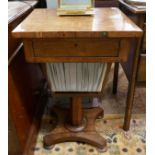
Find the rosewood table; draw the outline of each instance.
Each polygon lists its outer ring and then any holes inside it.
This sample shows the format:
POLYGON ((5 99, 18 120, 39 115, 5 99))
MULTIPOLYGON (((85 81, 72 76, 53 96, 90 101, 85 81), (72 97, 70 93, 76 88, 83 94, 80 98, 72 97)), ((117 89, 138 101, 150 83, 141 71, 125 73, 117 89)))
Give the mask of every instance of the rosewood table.
MULTIPOLYGON (((94 16, 63 16, 61 17, 56 15, 56 9, 36 9, 19 25, 13 30, 13 35, 14 37, 23 39, 26 60, 31 63, 61 62, 99 62, 101 63, 106 62, 110 63, 115 62, 127 61, 131 43, 134 40, 136 43, 142 35, 142 30, 117 8, 94 8, 94 16)), ((71 96, 72 100, 71 108, 71 112, 66 114, 70 114, 69 124, 64 122, 64 117, 65 112, 59 113, 60 122, 59 120, 58 124, 60 124, 50 133, 44 137, 44 143, 45 147, 49 147, 57 143, 68 141, 82 141, 93 145, 97 147, 102 150, 105 150, 106 146, 106 140, 97 134, 95 130, 94 124, 94 120, 99 116, 103 116, 103 110, 99 108, 92 109, 88 110, 82 110, 81 99, 82 101, 82 96, 92 95, 95 96, 102 96, 102 92, 98 93, 71 93, 67 94, 59 93, 52 93, 55 95, 67 95, 71 96), (87 119, 87 122, 84 121, 84 115, 87 119), (86 125, 83 127, 84 123, 86 125)), ((134 65, 137 61, 138 54, 137 49, 133 48, 134 52, 135 61, 134 65)), ((128 97, 130 101, 132 93, 129 87, 128 97)), ((130 86, 131 87, 135 86, 135 81, 133 80, 130 86)), ((135 73, 133 70, 132 77, 133 79, 135 77, 135 73)), ((125 119, 124 124, 127 124, 125 119)))

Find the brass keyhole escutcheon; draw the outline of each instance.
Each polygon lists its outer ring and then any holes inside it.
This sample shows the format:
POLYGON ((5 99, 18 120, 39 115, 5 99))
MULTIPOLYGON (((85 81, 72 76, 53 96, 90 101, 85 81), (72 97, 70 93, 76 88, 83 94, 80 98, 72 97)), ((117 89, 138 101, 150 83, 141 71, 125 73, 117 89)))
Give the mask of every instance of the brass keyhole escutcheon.
POLYGON ((107 37, 108 35, 108 33, 106 32, 102 32, 101 35, 103 37, 107 37))

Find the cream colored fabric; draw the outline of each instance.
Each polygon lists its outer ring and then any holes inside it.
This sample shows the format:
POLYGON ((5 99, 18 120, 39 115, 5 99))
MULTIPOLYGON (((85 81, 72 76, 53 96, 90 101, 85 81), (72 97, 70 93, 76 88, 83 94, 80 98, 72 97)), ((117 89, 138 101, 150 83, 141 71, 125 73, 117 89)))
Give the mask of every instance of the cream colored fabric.
POLYGON ((48 80, 50 84, 52 92, 100 92, 102 88, 103 81, 105 77, 105 75, 107 68, 107 63, 46 63, 46 67, 48 80))

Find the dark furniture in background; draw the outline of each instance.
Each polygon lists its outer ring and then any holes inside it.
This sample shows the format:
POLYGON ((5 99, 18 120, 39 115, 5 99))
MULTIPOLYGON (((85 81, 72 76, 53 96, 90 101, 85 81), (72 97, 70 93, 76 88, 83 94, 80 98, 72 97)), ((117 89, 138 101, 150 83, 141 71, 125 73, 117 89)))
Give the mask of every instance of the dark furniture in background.
MULTIPOLYGON (((42 73, 38 64, 30 64, 26 63, 24 56, 22 40, 13 38, 11 32, 33 9, 37 5, 37 1, 21 2, 16 1, 11 2, 8 2, 9 9, 8 12, 9 17, 8 18, 8 84, 9 90, 8 94, 9 108, 9 114, 10 120, 15 128, 19 142, 20 146, 19 146, 21 151, 24 152, 23 151, 26 146, 27 141, 29 136, 30 136, 30 130, 32 127, 32 123, 34 127, 36 125, 33 122, 34 117, 36 109, 36 105, 38 106, 39 102, 38 101, 38 97, 34 93, 39 91, 40 83, 42 81, 43 77, 42 73)), ((11 143, 11 139, 9 139, 10 144, 11 143)), ((11 153, 11 150, 9 150, 9 153, 11 153)))
MULTIPOLYGON (((129 82, 129 85, 131 85, 131 81, 135 80, 135 85, 131 86, 132 95, 131 100, 127 99, 127 102, 129 102, 132 104, 127 104, 126 109, 126 119, 130 120, 132 111, 133 102, 135 90, 135 86, 145 86, 146 84, 146 9, 144 8, 139 9, 135 7, 132 5, 128 4, 122 0, 119 0, 119 6, 122 11, 133 21, 143 30, 143 35, 137 46, 138 51, 137 64, 135 64, 136 68, 135 69, 133 68, 134 62, 134 51, 130 51, 128 61, 126 62, 121 62, 121 66, 122 66, 126 76, 129 82), (131 75, 133 71, 135 72, 135 76, 133 80, 131 77, 131 75)), ((116 94, 117 92, 118 79, 119 63, 115 63, 114 75, 113 84, 113 93, 116 94)), ((129 125, 129 120, 127 125, 126 123, 126 129, 128 129, 129 125)), ((132 44, 136 44, 134 41, 132 44)), ((130 90, 130 87, 129 88, 130 90)))
POLYGON ((95 7, 118 7, 119 5, 118 0, 95 0, 95 7))
MULTIPOLYGON (((138 68, 137 73, 136 81, 136 85, 145 85, 146 79, 146 9, 138 9, 133 6, 130 5, 124 2, 123 0, 119 0, 119 5, 121 10, 133 21, 143 30, 143 36, 140 43, 139 56, 138 68)), ((133 59, 133 55, 131 52, 128 62, 123 65, 124 67, 124 69, 128 79, 129 81, 129 75, 131 71, 131 66, 133 59)))
MULTIPOLYGON (((35 1, 37 1, 37 7, 42 8, 46 8, 47 7, 46 0, 36 0, 35 1)), ((31 2, 29 3, 33 2, 34 0, 7 0, 10 1, 14 1, 25 2, 23 3, 27 2, 31 2)))

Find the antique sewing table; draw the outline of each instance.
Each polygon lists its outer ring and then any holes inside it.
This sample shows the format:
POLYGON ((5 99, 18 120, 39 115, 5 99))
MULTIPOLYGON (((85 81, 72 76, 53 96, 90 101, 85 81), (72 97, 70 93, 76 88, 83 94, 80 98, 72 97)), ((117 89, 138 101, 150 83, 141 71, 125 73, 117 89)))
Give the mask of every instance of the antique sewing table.
MULTIPOLYGON (((31 63, 60 62, 114 62, 127 61, 128 57, 128 52, 131 46, 131 42, 133 39, 136 43, 142 35, 142 30, 138 27, 125 15, 117 8, 94 8, 94 16, 64 16, 60 17, 56 15, 56 9, 36 9, 19 25, 13 30, 13 36, 17 38, 22 38, 23 40, 26 60, 31 63)), ((103 114, 103 111, 99 108, 87 110, 82 111, 82 106, 81 104, 82 96, 102 96, 102 92, 98 93, 61 93, 53 92, 53 95, 66 95, 72 97, 70 124, 68 128, 62 127, 58 127, 54 130, 48 135, 44 137, 44 143, 46 147, 48 147, 57 143, 68 141, 81 141, 89 143, 99 148, 104 150, 106 146, 106 142, 105 139, 98 135, 95 130, 94 123, 95 118, 103 114), (83 130, 83 116, 87 115, 87 123, 85 128, 83 130)), ((134 59, 133 68, 132 79, 134 79, 135 75, 134 69, 134 65, 136 64, 138 55, 137 49, 133 48, 135 55, 134 59)), ((130 99, 132 95, 131 87, 133 87, 135 83, 135 80, 132 80, 129 90, 128 95, 128 100, 127 104, 131 104, 130 99)), ((61 117, 63 113, 59 113, 59 117, 61 117)), ((125 119, 124 124, 127 124, 125 119)))

